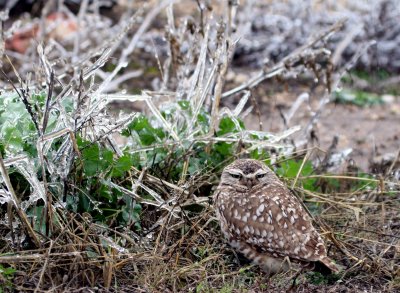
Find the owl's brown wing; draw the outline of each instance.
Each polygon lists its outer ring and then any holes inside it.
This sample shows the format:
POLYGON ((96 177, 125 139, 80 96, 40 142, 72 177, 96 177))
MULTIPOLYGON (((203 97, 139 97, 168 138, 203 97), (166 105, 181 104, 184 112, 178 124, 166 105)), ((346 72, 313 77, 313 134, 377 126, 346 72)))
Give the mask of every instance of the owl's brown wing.
POLYGON ((260 253, 264 252, 276 256, 283 257, 287 256, 293 259, 301 261, 322 261, 327 259, 325 246, 323 240, 313 226, 310 217, 297 199, 284 185, 278 183, 269 185, 268 184, 267 189, 261 189, 246 197, 234 194, 224 197, 224 204, 219 206, 219 212, 224 219, 227 231, 225 234, 235 241, 243 241, 260 253))

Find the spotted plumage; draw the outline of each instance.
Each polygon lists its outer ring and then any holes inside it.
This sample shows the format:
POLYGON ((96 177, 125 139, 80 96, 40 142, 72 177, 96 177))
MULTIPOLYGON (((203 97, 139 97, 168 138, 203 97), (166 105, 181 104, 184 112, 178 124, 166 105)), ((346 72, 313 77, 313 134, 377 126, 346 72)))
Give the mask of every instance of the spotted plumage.
POLYGON ((313 227, 311 218, 298 200, 268 167, 263 163, 256 160, 247 159, 236 161, 225 168, 222 174, 220 183, 214 196, 216 211, 223 233, 231 246, 262 267, 266 272, 273 273, 288 270, 293 262, 304 265, 320 263, 331 271, 338 271, 337 267, 327 256, 325 245, 317 230, 313 227))

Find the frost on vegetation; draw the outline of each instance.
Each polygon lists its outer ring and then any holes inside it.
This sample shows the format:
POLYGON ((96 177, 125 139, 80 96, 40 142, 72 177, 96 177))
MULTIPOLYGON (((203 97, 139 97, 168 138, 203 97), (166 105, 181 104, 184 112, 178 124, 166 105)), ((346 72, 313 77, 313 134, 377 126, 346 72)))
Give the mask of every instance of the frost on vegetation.
POLYGON ((340 151, 332 154, 329 160, 328 165, 328 171, 333 173, 338 171, 339 167, 342 166, 343 162, 345 162, 348 158, 351 153, 352 153, 353 149, 349 148, 347 148, 345 149, 340 151))
MULTIPOLYGON (((156 46, 163 55, 162 80, 152 84, 159 87, 153 90, 142 90, 140 94, 132 95, 112 91, 119 88, 125 77, 134 78, 140 77, 141 71, 129 68, 134 49, 154 51, 154 32, 148 29, 156 16, 174 1, 163 1, 158 5, 150 8, 145 17, 140 9, 133 15, 123 14, 116 24, 104 21, 102 16, 82 12, 75 21, 86 24, 80 28, 75 39, 67 38, 61 41, 35 42, 24 58, 11 54, 18 61, 22 61, 17 70, 22 77, 35 70, 45 84, 21 83, 24 89, 30 87, 29 91, 24 92, 28 97, 27 101, 21 102, 22 97, 5 95, 0 110, 0 119, 4 120, 3 127, 18 118, 18 124, 9 124, 9 131, 3 131, 7 160, 26 154, 26 159, 14 161, 10 166, 17 169, 30 185, 29 196, 20 206, 26 210, 40 199, 47 203, 46 193, 53 192, 60 201, 66 200, 61 195, 68 181, 71 170, 84 173, 86 181, 80 192, 84 198, 84 202, 101 216, 103 214, 98 202, 91 192, 91 182, 98 176, 120 176, 130 169, 133 164, 146 168, 150 162, 158 162, 167 156, 166 148, 189 153, 192 149, 201 154, 203 158, 193 158, 194 164, 188 167, 187 172, 194 174, 206 163, 210 165, 230 158, 235 153, 235 145, 240 141, 248 145, 247 152, 263 153, 267 147, 277 148, 285 155, 293 150, 285 140, 300 128, 292 127, 280 134, 272 134, 268 132, 245 130, 241 117, 253 109, 248 104, 250 93, 246 92, 234 109, 220 107, 224 77, 236 46, 242 36, 243 29, 235 33, 227 29, 227 20, 210 14, 203 16, 204 23, 193 31, 186 29, 193 20, 189 18, 176 26, 171 8, 167 9, 168 24, 166 38, 156 46), (110 101, 123 100, 133 103, 141 102, 145 105, 142 111, 149 114, 120 114, 116 117, 107 112, 110 101), (114 134, 125 134, 129 142, 118 146, 114 134), (215 148, 210 154, 203 153, 206 145, 212 143, 215 148), (48 172, 47 182, 37 175, 42 172, 48 172), (30 106, 37 112, 35 116, 27 110, 30 106), (172 45, 176 41, 180 46, 177 52, 172 45), (132 27, 136 27, 133 36, 129 35, 132 27), (139 159, 133 156, 139 152, 139 159), (50 91, 53 95, 48 97, 50 91)), ((155 189, 132 178, 133 183, 147 193, 152 199, 145 199, 113 182, 103 185, 112 186, 126 195, 134 196, 136 201, 151 205, 161 206, 177 218, 180 210, 171 208, 175 198, 164 200, 155 189)), ((70 205, 76 209, 78 205, 75 194, 67 194, 70 205)), ((103 195, 110 200, 112 191, 106 190, 103 195)), ((185 185, 185 181, 180 180, 179 184, 185 185)))
POLYGON ((11 202, 11 196, 8 191, 4 189, 0 189, 0 204, 4 204, 9 202, 10 200, 11 202))
POLYGON ((32 190, 28 200, 24 201, 21 206, 23 210, 25 210, 36 203, 39 199, 46 201, 46 197, 43 182, 38 179, 36 170, 31 160, 27 159, 19 161, 15 165, 16 169, 26 178, 30 185, 32 190))
POLYGON ((328 45, 333 51, 338 48, 343 40, 350 39, 346 41, 346 47, 342 53, 343 62, 349 61, 364 43, 365 45, 372 40, 376 40, 376 45, 371 48, 368 53, 361 56, 356 65, 365 68, 381 67, 391 71, 398 71, 400 67, 400 40, 400 25, 399 21, 400 11, 398 0, 346 1, 327 0, 323 1, 292 1, 271 1, 267 4, 255 1, 251 16, 243 14, 238 15, 245 21, 250 21, 251 27, 239 43, 235 55, 241 64, 247 64, 251 63, 261 65, 269 60, 275 61, 281 59, 307 41, 309 37, 325 27, 329 27, 340 19, 347 19, 344 28, 333 36, 331 41, 328 45))

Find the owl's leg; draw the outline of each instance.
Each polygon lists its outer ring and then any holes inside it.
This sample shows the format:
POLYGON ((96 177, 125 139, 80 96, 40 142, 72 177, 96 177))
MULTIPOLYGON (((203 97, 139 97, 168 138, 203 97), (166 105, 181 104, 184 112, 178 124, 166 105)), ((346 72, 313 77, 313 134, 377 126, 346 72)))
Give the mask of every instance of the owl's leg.
POLYGON ((288 271, 291 267, 290 261, 288 259, 284 258, 285 259, 273 257, 268 255, 263 255, 259 257, 260 259, 260 267, 269 275, 275 274, 277 273, 284 272, 288 271))

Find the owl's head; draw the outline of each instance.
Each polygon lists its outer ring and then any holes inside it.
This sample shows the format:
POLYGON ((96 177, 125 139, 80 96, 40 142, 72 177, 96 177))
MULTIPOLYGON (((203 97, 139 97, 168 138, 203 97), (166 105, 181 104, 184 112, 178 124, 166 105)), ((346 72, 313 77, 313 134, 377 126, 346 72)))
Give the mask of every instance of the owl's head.
POLYGON ((225 167, 222 173, 220 185, 229 186, 233 187, 238 190, 245 191, 252 189, 255 187, 261 187, 277 180, 276 176, 263 162, 251 159, 240 159, 225 167))

